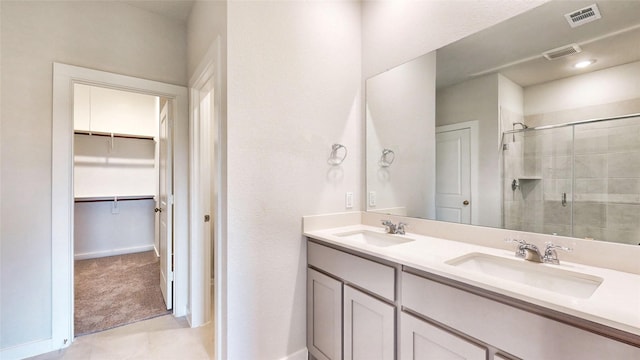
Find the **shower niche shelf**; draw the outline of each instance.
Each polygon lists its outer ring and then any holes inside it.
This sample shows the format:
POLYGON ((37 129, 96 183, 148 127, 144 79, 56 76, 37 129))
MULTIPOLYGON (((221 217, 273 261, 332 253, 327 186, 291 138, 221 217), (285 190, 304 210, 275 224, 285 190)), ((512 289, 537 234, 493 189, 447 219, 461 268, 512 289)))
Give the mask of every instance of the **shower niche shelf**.
POLYGON ((511 189, 514 191, 520 188, 521 184, 521 182, 525 182, 537 180, 542 180, 542 177, 538 176, 520 176, 513 180, 511 184, 511 189))

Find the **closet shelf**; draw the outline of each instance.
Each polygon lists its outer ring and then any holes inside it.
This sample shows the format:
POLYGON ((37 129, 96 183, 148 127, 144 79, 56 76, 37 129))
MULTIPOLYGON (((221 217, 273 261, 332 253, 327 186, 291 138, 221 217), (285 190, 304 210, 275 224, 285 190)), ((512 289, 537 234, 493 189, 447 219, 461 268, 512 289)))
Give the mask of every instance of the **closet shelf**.
POLYGON ((79 130, 74 130, 74 134, 82 135, 99 136, 105 137, 126 138, 134 139, 151 140, 155 140, 154 136, 146 135, 134 134, 114 133, 97 131, 79 130))
POLYGON ((113 195, 108 196, 79 196, 74 198, 75 202, 98 202, 115 201, 117 197, 117 201, 121 201, 144 200, 151 200, 155 199, 155 195, 125 195, 121 196, 113 195))

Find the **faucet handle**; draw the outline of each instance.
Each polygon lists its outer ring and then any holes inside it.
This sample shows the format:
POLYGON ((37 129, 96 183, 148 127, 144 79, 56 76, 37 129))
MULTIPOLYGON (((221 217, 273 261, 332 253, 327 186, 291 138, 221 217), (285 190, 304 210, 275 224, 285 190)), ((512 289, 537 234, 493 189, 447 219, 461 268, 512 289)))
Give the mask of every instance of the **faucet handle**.
POLYGON ((556 250, 562 250, 568 252, 574 251, 572 248, 553 244, 552 242, 545 242, 545 249, 543 257, 543 262, 548 263, 555 264, 559 264, 559 261, 556 250))
POLYGON ((387 219, 383 220, 381 220, 382 225, 385 227, 385 232, 388 233, 392 234, 396 233, 396 226, 391 220, 387 219))
POLYGON ((525 241, 520 239, 514 238, 505 238, 504 240, 505 242, 514 243, 514 242, 518 244, 515 254, 516 257, 525 258, 526 256, 525 246, 529 244, 525 241))
POLYGON ((396 234, 404 235, 405 233, 405 228, 410 226, 409 225, 409 224, 403 222, 399 222, 397 225, 396 230, 396 234))

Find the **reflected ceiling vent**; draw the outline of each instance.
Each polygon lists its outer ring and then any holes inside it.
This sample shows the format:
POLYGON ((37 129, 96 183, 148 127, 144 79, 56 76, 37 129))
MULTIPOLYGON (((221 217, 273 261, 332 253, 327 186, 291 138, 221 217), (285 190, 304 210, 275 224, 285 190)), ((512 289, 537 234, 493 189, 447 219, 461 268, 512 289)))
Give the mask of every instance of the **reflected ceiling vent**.
POLYGON ((542 54, 546 59, 550 60, 554 60, 582 52, 580 46, 575 43, 547 51, 542 54))
POLYGON ((589 6, 572 12, 564 15, 570 26, 573 28, 577 27, 596 20, 600 19, 601 15, 598 8, 596 4, 594 4, 589 6))

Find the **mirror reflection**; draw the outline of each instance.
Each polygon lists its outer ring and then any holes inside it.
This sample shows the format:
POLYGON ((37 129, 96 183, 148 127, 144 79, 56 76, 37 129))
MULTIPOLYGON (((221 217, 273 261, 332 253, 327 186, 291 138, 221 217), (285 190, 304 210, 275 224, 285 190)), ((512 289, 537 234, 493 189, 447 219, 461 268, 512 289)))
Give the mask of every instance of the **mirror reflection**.
POLYGON ((640 13, 640 1, 552 1, 530 11, 368 79, 366 83, 366 125, 367 207, 369 211, 606 241, 637 245, 640 241, 640 116, 640 89, 640 22, 635 15, 640 13))

